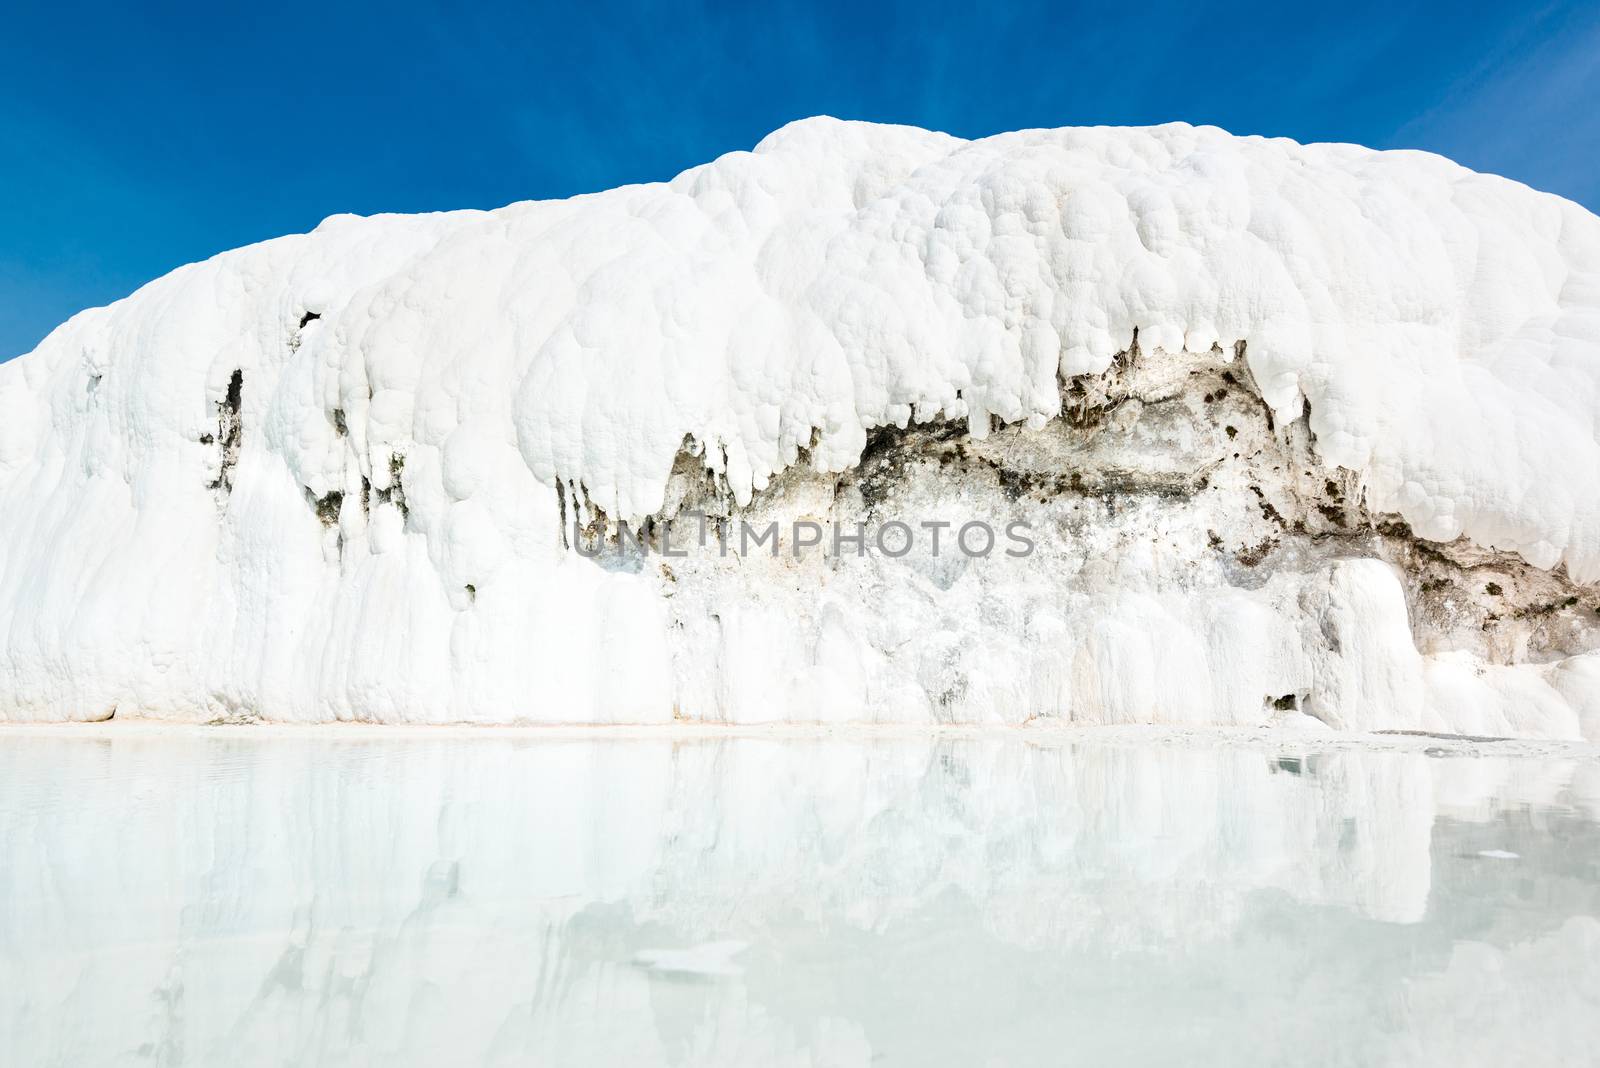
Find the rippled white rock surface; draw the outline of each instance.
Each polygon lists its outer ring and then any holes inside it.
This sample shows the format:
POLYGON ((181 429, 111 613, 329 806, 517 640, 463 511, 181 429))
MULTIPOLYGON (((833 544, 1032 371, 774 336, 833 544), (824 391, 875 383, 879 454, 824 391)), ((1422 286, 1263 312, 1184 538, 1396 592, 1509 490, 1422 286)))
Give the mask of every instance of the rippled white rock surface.
POLYGON ((186 266, 111 307, 82 313, 0 372, 0 719, 99 719, 115 713, 185 719, 610 722, 751 721, 1266 723, 1288 703, 1341 730, 1381 727, 1546 737, 1600 736, 1600 220, 1575 204, 1423 154, 1250 138, 1182 125, 1017 132, 969 142, 922 130, 812 119, 664 183, 484 212, 330 219, 318 228, 186 266), (1030 560, 721 558, 596 562, 577 555, 576 540, 664 519, 691 506, 725 519, 1031 523, 1040 549, 1030 560))
POLYGON ((988 739, 582 739, 259 736, 198 732, 6 737, 0 765, 0 1063, 24 1065, 639 1065, 1430 1064, 1583 1063, 1600 1042, 1600 768, 1592 756, 1561 760, 1284 746, 1134 746, 988 739))

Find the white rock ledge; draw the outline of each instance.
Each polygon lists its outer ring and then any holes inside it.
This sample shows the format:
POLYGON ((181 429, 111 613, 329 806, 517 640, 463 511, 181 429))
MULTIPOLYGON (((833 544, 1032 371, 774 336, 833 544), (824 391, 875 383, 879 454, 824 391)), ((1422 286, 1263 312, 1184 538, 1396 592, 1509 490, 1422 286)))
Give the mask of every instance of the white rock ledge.
POLYGON ((1248 138, 1183 125, 1018 132, 970 142, 915 129, 812 119, 664 183, 483 212, 331 219, 318 228, 185 266, 110 307, 81 313, 0 373, 0 718, 553 723, 794 722, 1265 725, 1310 718, 1334 728, 1600 740, 1600 220, 1572 203, 1423 154, 1248 138), (1040 536, 1028 559, 767 557, 585 558, 577 547, 693 509, 733 520, 1024 522, 1040 536))

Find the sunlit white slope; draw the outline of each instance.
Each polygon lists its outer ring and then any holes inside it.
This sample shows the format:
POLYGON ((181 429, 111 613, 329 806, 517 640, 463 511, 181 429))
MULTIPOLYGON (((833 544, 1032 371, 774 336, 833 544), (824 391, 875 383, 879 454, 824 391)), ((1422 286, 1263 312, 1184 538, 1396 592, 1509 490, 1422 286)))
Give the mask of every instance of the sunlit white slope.
MULTIPOLYGON (((1405 571, 1374 560, 1282 562, 1251 583, 1205 557, 1205 531, 1247 539, 1223 498, 1149 516, 1166 550, 1146 559, 1125 526, 1084 528, 1021 568, 983 560, 951 577, 920 564, 691 561, 668 579, 657 566, 599 566, 570 550, 561 516, 639 521, 668 507, 669 478, 687 438, 733 510, 791 519, 837 503, 772 484, 787 469, 845 473, 859 461, 873 427, 960 420, 978 442, 1000 425, 1056 426, 1071 383, 1113 373, 1135 340, 1147 368, 1234 355, 1281 428, 1303 418, 1319 466, 1359 490, 1367 513, 1402 517, 1417 538, 1513 553, 1588 597, 1600 572, 1600 220, 1571 203, 1425 155, 1246 138, 1192 126, 1018 132, 970 142, 921 130, 811 119, 663 184, 482 212, 330 219, 318 228, 181 268, 111 307, 82 313, 0 372, 0 718, 93 718, 123 714, 418 720, 904 719, 1254 722, 1284 693, 1330 724, 1574 734, 1596 718, 1592 621, 1536 649, 1416 648, 1408 635, 1405 571), (1336 620, 1361 642, 1327 638, 1336 620)), ((900 503, 998 515, 999 497, 958 481, 900 503)), ((1045 501, 1023 518, 1048 524, 1062 502, 1045 501)))

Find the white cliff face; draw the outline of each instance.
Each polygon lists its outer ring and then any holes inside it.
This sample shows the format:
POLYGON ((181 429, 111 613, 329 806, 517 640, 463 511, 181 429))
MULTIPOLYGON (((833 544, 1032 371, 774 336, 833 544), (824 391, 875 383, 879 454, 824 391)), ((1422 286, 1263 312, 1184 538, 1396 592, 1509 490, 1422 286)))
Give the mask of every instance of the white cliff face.
POLYGON ((1600 220, 1575 205, 1428 155, 1245 138, 1196 127, 1030 131, 969 142, 914 129, 811 119, 664 184, 485 212, 331 219, 318 228, 182 268, 113 306, 81 314, 0 373, 0 716, 643 722, 687 719, 1266 723, 1307 714, 1335 727, 1600 738, 1600 220), (1033 555, 792 556, 693 549, 683 559, 579 553, 616 523, 651 527, 693 508, 727 521, 1025 523, 1037 536, 1033 555))

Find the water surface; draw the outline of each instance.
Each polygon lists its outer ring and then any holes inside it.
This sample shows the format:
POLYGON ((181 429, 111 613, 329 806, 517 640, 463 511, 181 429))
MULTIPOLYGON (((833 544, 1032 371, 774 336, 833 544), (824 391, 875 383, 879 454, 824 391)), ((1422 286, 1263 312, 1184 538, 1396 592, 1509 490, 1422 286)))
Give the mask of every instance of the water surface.
POLYGON ((1594 762, 1225 746, 1191 748, 997 739, 567 739, 216 734, 0 737, 0 1065, 665 1065, 1592 1064, 1600 1039, 1600 769, 1594 762))

